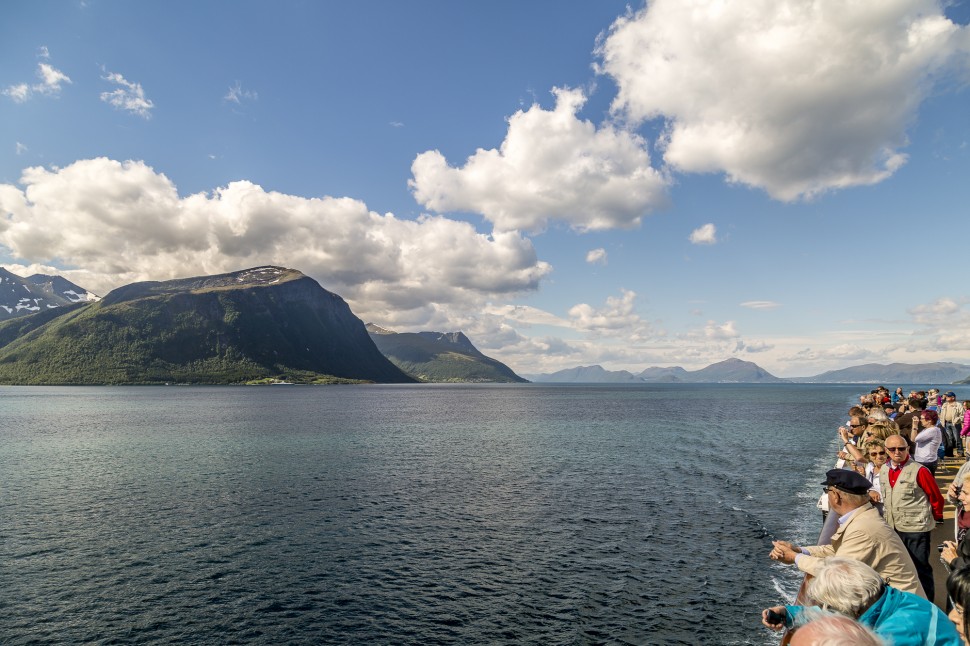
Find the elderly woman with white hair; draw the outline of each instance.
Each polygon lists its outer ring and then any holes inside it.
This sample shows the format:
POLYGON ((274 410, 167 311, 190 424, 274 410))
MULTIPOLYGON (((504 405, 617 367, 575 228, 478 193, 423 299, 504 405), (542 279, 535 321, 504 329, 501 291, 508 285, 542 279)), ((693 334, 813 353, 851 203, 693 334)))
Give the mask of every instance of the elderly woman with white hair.
MULTIPOLYGON (((858 560, 831 556, 824 562, 808 585, 808 596, 820 607, 859 621, 864 626, 871 628, 876 635, 896 646, 917 646, 931 644, 939 646, 960 646, 962 641, 954 626, 937 606, 914 594, 898 590, 887 585, 873 569, 858 560)), ((800 606, 777 606, 763 610, 761 623, 775 630, 797 627, 805 622, 801 617, 806 609, 800 606)))
POLYGON ((818 609, 809 608, 801 615, 805 618, 798 630, 794 632, 789 646, 893 646, 876 636, 872 631, 855 620, 847 617, 818 609))

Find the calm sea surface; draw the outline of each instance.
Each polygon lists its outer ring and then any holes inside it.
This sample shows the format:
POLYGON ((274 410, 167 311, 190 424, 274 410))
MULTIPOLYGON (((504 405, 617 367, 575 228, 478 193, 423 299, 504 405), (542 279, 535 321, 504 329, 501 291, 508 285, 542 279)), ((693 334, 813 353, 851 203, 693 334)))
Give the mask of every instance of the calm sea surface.
POLYGON ((760 610, 796 592, 796 573, 767 559, 772 536, 812 541, 821 521, 814 504, 834 450, 835 431, 860 385, 426 386, 49 388, 0 387, 0 638, 3 644, 147 643, 360 644, 716 644, 775 643, 759 622, 760 610))

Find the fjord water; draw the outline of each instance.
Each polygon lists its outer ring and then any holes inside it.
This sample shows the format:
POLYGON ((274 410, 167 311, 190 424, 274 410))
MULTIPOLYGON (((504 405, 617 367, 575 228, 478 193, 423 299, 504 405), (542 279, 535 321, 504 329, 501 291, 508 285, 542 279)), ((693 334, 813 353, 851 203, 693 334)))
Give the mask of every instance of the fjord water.
POLYGON ((444 386, 0 388, 0 640, 4 643, 384 643, 388 644, 771 643, 776 639, 758 623, 760 610, 797 590, 798 574, 767 560, 772 536, 811 541, 821 522, 814 507, 823 473, 831 464, 836 428, 860 387, 803 385, 692 385, 580 386, 532 385, 444 386))

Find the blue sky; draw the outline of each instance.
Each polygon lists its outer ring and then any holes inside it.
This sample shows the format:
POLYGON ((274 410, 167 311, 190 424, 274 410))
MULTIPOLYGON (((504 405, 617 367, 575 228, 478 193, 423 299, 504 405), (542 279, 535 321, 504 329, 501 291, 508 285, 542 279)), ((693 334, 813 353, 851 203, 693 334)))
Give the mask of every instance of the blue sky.
POLYGON ((866 362, 970 361, 970 291, 963 285, 970 261, 970 35, 968 2, 795 0, 596 2, 154 2, 13 0, 0 4, 0 259, 14 273, 59 273, 100 294, 127 282, 223 272, 269 263, 298 268, 347 300, 360 318, 397 330, 463 330, 484 352, 527 374, 591 364, 634 371, 657 365, 696 369, 731 356, 755 362, 779 376, 800 376, 866 362))

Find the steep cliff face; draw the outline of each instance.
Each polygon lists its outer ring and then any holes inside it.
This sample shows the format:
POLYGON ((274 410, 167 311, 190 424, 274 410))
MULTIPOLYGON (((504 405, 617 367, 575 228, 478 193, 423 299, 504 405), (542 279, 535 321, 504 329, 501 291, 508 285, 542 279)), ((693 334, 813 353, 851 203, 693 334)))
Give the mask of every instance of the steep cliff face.
POLYGON ((261 267, 239 272, 171 281, 136 283, 112 291, 101 302, 70 310, 32 326, 23 322, 17 335, 0 328, 0 381, 7 383, 156 383, 160 382, 233 383, 273 378, 294 381, 337 379, 396 383, 413 381, 385 358, 376 347, 361 322, 342 299, 298 271, 276 267, 261 267))

